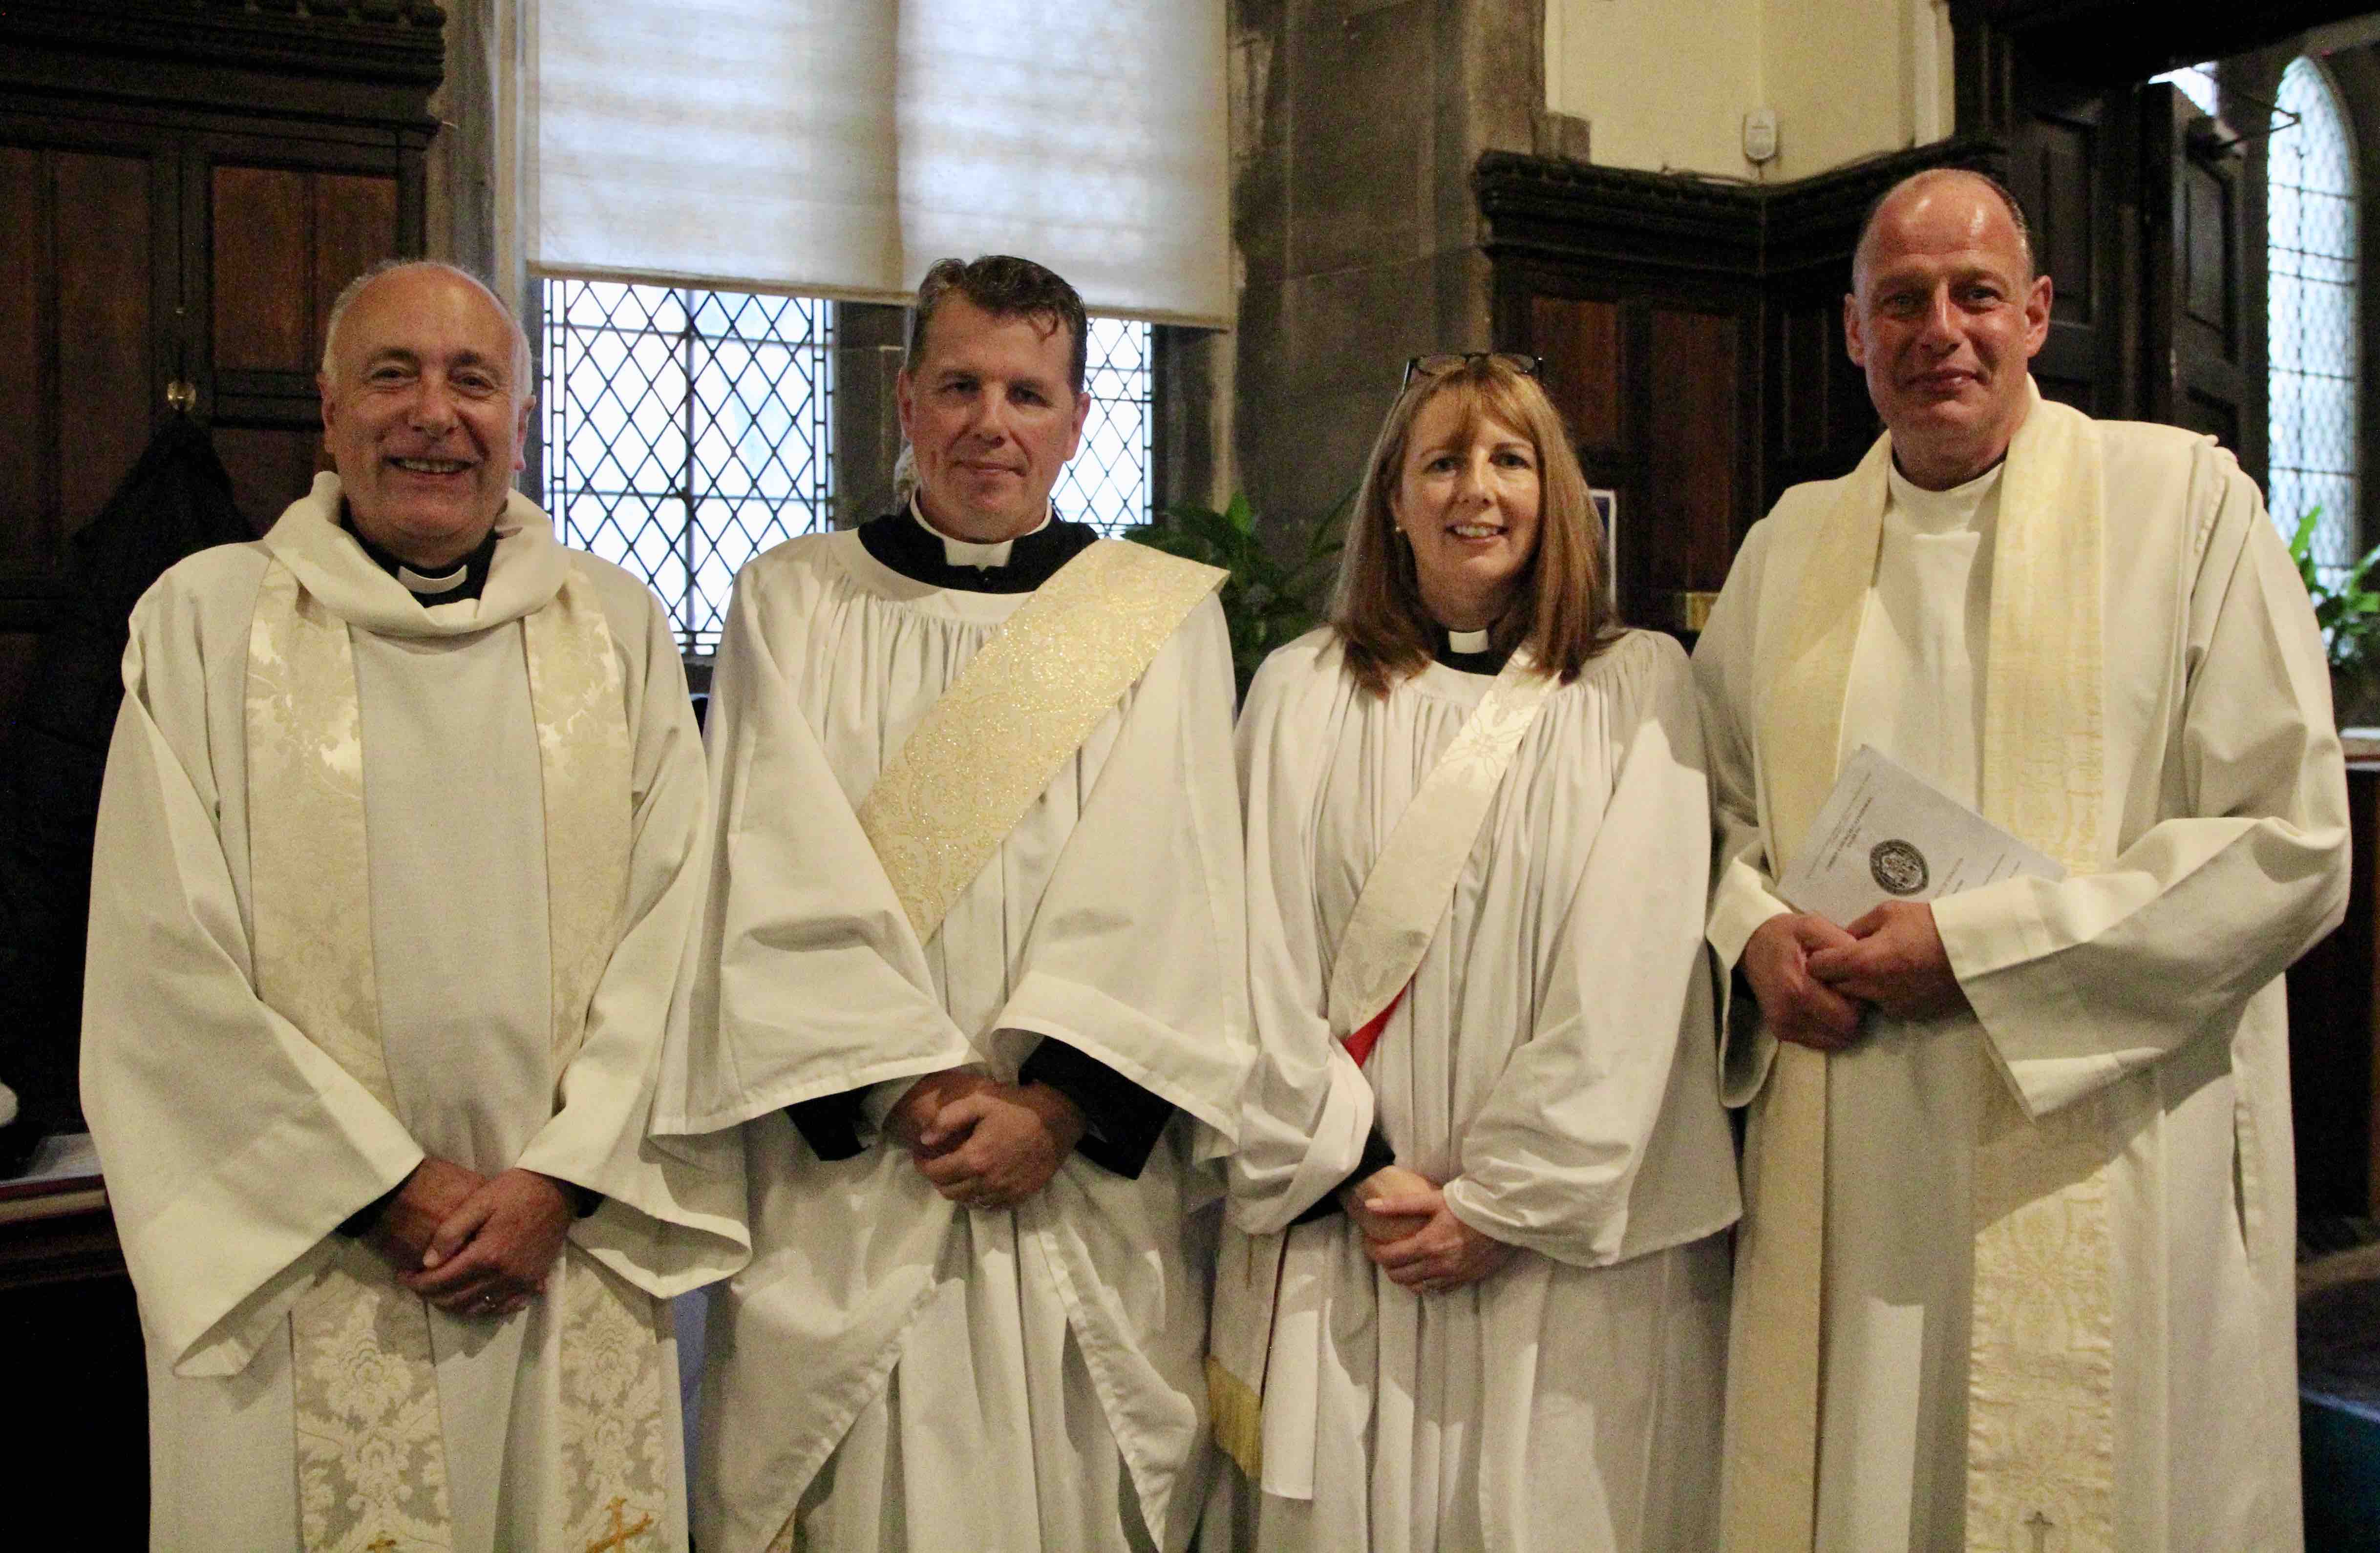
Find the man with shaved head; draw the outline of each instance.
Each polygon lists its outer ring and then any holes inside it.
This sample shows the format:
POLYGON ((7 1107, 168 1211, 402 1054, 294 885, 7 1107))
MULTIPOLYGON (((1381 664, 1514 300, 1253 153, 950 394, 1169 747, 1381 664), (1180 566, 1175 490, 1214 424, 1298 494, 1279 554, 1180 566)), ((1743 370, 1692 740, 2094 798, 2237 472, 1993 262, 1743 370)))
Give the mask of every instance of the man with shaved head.
POLYGON ((158 1549, 682 1549, 686 1544, 674 1356, 662 1297, 722 1276, 742 1261, 741 1174, 692 1144, 663 1155, 644 1143, 660 1042, 704 880, 706 776, 674 640, 658 601, 623 571, 558 545, 547 516, 511 488, 530 405, 527 342, 497 297, 461 270, 415 261, 360 276, 333 307, 319 389, 333 465, 259 542, 205 551, 171 569, 137 605, 96 838, 82 1088, 143 1320, 152 1417, 152 1546, 158 1549))
POLYGON ((2340 918, 2347 887, 2346 797, 2321 643, 2301 585, 2253 486, 2212 440, 2164 426, 2097 421, 2039 395, 2028 370, 2049 329, 2051 280, 2036 273, 2016 201, 1982 175, 1942 169, 1906 180, 1879 201, 1860 240, 1843 322, 1886 433, 1850 476, 1793 488, 1748 537, 1695 654, 1720 831, 1709 941, 1734 980, 1722 1067, 1729 1102, 1750 1107, 1730 1389, 1724 1517, 1730 1553, 2293 1549, 2300 1547, 2292 1282, 2293 1201, 2282 970, 2340 918), (1779 891, 1846 761, 1866 745, 2031 846, 2063 871, 1936 893, 1956 858, 1872 866, 1879 904, 1843 922, 1800 910, 1779 891))

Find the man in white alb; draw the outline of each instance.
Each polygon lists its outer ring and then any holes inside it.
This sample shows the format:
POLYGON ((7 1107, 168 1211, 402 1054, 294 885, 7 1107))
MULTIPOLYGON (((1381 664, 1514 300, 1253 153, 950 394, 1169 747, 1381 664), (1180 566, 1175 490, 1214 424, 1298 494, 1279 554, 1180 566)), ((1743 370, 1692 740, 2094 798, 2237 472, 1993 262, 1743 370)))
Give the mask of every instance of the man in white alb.
POLYGON ((1721 835, 1709 940, 1741 982, 1723 1062, 1729 1100, 1752 1107, 1731 1353, 1725 1521, 1733 1553, 1973 1549, 2231 1553, 2298 1547, 2291 1154, 2282 969, 2339 918, 2348 879, 2344 784, 2321 645, 2301 585, 2252 484, 2211 440, 2167 427, 2095 421, 2037 394, 2027 364, 2046 340, 2051 302, 2012 198, 1982 176, 1943 169, 1908 179, 1881 200, 1859 242, 1845 335, 1888 431, 1852 475, 1793 489, 1748 537, 1695 655, 1721 835), (2061 882, 2016 878, 1923 904, 1895 900, 1846 925, 1795 912, 1776 892, 1842 761, 1869 744, 2065 867, 2061 882))
POLYGON ((163 1551, 346 1548, 681 1549, 686 1546, 674 1340, 660 1299, 722 1276, 743 1261, 741 1182, 729 1149, 662 1157, 645 1140, 662 1034, 706 871, 704 767, 673 637, 650 592, 614 566, 561 548, 544 514, 509 488, 529 406, 527 342, 496 297, 460 270, 412 261, 361 276, 332 309, 320 390, 334 465, 260 542, 205 551, 171 569, 137 606, 96 838, 81 1084, 147 1336, 152 1450, 152 1546, 163 1551))
POLYGON ((1202 1362, 1218 1177, 1247 1062, 1238 812, 1229 734, 1233 683, 1215 573, 1057 518, 1049 491, 1081 438, 1086 317, 1072 286, 1037 263, 998 256, 935 265, 919 290, 898 402, 919 479, 912 504, 854 530, 794 539, 744 569, 722 640, 709 732, 720 842, 690 1005, 663 1081, 662 1134, 739 1134, 747 1158, 756 1258, 713 1304, 694 1515, 705 1548, 1100 1550, 1184 1547, 1202 1498, 1209 1457, 1202 1362))

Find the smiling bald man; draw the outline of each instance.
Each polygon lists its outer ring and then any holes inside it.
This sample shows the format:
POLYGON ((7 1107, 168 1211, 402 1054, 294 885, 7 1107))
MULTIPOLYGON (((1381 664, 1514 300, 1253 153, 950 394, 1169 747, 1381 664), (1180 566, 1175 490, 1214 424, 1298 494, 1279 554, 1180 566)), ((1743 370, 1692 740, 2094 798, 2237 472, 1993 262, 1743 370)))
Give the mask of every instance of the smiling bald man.
POLYGON ((685 1547, 674 1352, 660 1298, 724 1275, 743 1260, 740 1173, 643 1146, 659 1043, 704 879, 705 772, 674 639, 657 601, 624 571, 559 546, 545 515, 510 488, 529 407, 527 345, 500 301, 462 271, 415 261, 364 275, 334 306, 320 384, 334 465, 261 541, 205 551, 171 569, 137 606, 97 832, 82 1089, 140 1304, 148 1351, 155 1549, 474 1548, 685 1547))
POLYGON ((1852 475, 1792 488, 1746 540, 1695 654, 1720 840, 1708 941, 1739 980, 1723 1062, 1727 1099, 1750 1110, 1729 1400, 1725 1521, 1733 1553, 2296 1549, 2300 1540, 2292 1299, 2293 1214, 2284 968, 2340 918, 2348 882, 2344 778, 2320 640, 2301 586, 2253 485, 2213 440, 2170 427, 2096 420, 2039 395, 2028 369, 2047 334, 2052 297, 2009 191, 1974 173, 1933 171, 1889 191, 1859 242, 1844 334, 1888 431, 1852 475), (1932 900, 1891 900, 1846 923, 1796 911, 1777 891, 1845 761, 1868 744, 2064 866, 2062 880, 2013 878, 1932 900))

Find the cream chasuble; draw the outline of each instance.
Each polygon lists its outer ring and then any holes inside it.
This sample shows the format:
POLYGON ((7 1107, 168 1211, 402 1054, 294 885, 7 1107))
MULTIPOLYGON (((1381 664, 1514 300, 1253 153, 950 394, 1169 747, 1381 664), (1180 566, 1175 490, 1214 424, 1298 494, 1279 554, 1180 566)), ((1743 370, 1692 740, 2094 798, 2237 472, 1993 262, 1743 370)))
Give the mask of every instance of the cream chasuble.
POLYGON ((207 552, 170 573, 136 613, 126 702, 103 807, 93 961, 108 977, 87 1012, 86 1090, 151 1337, 157 1547, 351 1548, 682 1547, 674 1350, 656 1298, 724 1274, 742 1255, 732 1155, 661 1160, 641 1144, 658 1037, 699 882, 700 769, 670 637, 647 592, 613 569, 559 550, 537 510, 515 498, 482 598, 424 611, 335 527, 339 489, 326 476, 263 544, 207 552), (588 1186, 605 1200, 575 1228, 542 1299, 503 1321, 450 1317, 399 1287, 379 1256, 327 1229, 404 1178, 426 1150, 490 1174, 515 1163, 588 1186), (526 839, 523 873, 486 874, 437 844, 485 835, 526 839), (381 741, 455 713, 469 729, 461 767, 451 750, 381 741), (207 812, 223 838, 209 870, 207 812), (137 969, 115 946, 141 944, 137 969))
MULTIPOLYGON (((1730 1375, 1728 1544, 1732 1548, 1944 1547, 1945 1528, 1963 1525, 1963 1547, 2058 1549, 2165 1547, 2143 1535, 2143 1421, 2126 1423, 2119 1314, 2142 1308, 2144 1258, 2132 1222, 2119 1226, 2113 1183, 2137 1202, 2126 1140, 2146 1124, 2136 1095, 2045 1077, 2019 1018, 1984 973, 2084 928, 2053 918, 2039 927, 1998 928, 1993 918, 2034 892, 2004 885, 1935 905, 1954 967, 1984 1026, 1975 1020, 1902 1026, 1877 1020, 1878 1031, 1834 1060, 1767 1039, 1730 1041, 1737 1096, 1755 1095, 1730 1375), (1869 1271, 1886 1244, 1925 1237, 1900 1213, 1939 1214, 1940 1194, 1970 1201, 1973 1246, 1925 1254, 1923 1281, 1869 1271), (1887 1209, 1879 1159, 1933 1207, 1887 1209), (1878 1152, 1903 1127, 1938 1137, 1918 1156, 1878 1152)), ((2236 566, 2253 580, 2216 585, 2187 626, 2210 631, 2222 607, 2301 611, 2285 589, 2267 594, 2270 534, 2251 491, 2228 528, 2179 509, 2232 496, 2225 468, 2180 434, 2093 423, 2060 406, 2036 401, 2002 468, 1970 490, 1938 496, 1898 486, 1887 518, 1888 445, 1881 443, 1853 477, 1797 490, 1779 515, 1791 522, 1790 552, 1758 545, 1697 653, 1729 858, 1722 867, 1711 938, 1727 961, 1769 911, 1772 875, 1793 853, 1839 760, 1872 741, 2064 862, 2079 877, 2042 891, 2139 895, 2138 872, 2126 875, 2122 845, 2140 831, 2131 817, 2144 771, 2110 772, 2106 695, 2143 707, 2131 666, 2103 667, 2104 642, 2121 639, 2133 656, 2171 650, 2174 671, 2213 661, 2137 613, 2174 596, 2134 569, 2236 566), (2128 516, 2127 543, 2111 560, 2107 504, 2161 486, 2175 509, 2144 527, 2128 516), (1896 710, 1917 696, 1932 701, 1921 716, 1896 710), (1735 818, 1754 796, 1760 828, 1735 818)), ((2316 762, 2329 731, 2299 712, 2302 685, 2260 688, 2316 762)), ((2089 1015, 2052 995, 2021 1019, 2093 1040, 2089 1015)), ((2274 660, 2270 636, 2219 666, 2228 673, 2305 666, 2274 660)), ((2283 906, 2282 943, 2321 911, 2324 890, 2283 906)), ((2212 689, 2197 710, 2211 722, 2227 699, 2212 689)), ((2251 893, 2222 905, 2243 916, 2258 904, 2251 893)))

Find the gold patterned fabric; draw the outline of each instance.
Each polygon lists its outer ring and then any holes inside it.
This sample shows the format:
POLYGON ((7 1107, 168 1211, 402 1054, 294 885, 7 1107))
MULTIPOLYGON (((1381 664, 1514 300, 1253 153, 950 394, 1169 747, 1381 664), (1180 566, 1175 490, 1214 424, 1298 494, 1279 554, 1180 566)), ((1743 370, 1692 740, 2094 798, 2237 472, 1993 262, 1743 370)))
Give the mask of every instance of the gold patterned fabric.
MULTIPOLYGON (((2113 1150, 2101 1103, 2085 1099, 2036 1121, 1999 1085, 1987 1096, 1975 1152, 1966 1546, 1973 1553, 2089 1553, 2113 1547, 2113 1316, 2106 1168, 2113 1150)), ((2105 869, 2101 622, 2105 504, 2095 434, 2084 416, 2036 397, 2006 457, 1992 592, 1980 798, 1984 815, 2081 874, 2105 869)), ((1728 1428, 1724 1536, 1731 1553, 1806 1553, 1815 1536, 1823 1318, 1828 1062, 1820 1052, 1783 1042, 1757 1101, 1735 1292, 1742 1341, 1728 1428)), ((1795 614, 1762 689, 1757 733, 1771 866, 1794 856, 1836 777, 1849 675, 1880 541, 1891 442, 1888 434, 1844 482, 1806 562, 1795 614)))
MULTIPOLYGON (((277 558, 266 567, 250 631, 246 712, 256 973, 259 994, 384 1105, 395 1109, 378 1023, 370 902, 362 723, 349 630, 277 558)), ((437 1395, 435 1331, 428 1304, 401 1286, 379 1256, 335 1237, 328 1258, 290 1314, 302 1546, 329 1553, 450 1548, 449 1471, 437 1395)), ((552 971, 552 1069, 557 1080, 584 1037, 589 1002, 619 932, 627 890, 631 751, 620 669, 599 605, 574 576, 547 605, 524 618, 521 633, 540 748, 552 971)), ((565 1523, 581 1547, 642 1520, 650 1530, 667 1509, 661 1308, 570 1245, 553 1270, 547 1292, 562 1326, 565 1523)))
MULTIPOLYGON (((1380 1013, 1408 984, 1447 914, 1448 904, 1512 759, 1558 680, 1540 670, 1526 649, 1514 652, 1406 806, 1368 872, 1336 950, 1325 1009, 1333 1038, 1342 1039, 1380 1013)), ((1251 1236, 1227 1224, 1218 1268, 1208 1380, 1214 1437, 1254 1482, 1260 1483, 1263 1390, 1287 1235, 1251 1236)))
POLYGON ((1062 766, 1141 675, 1194 607, 1222 582, 1225 573, 1130 542, 1100 540, 1083 551, 1032 594, 978 652, 885 766, 856 815, 922 944, 931 939, 949 911, 1062 766))

